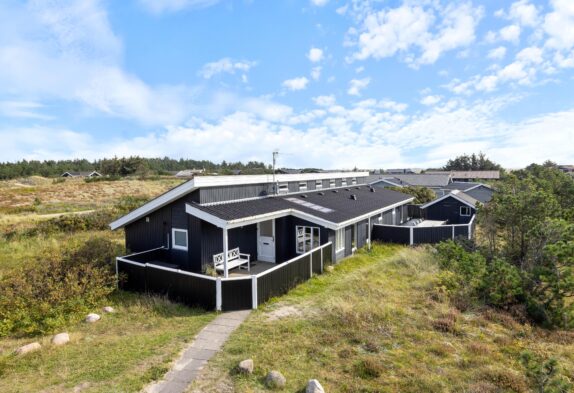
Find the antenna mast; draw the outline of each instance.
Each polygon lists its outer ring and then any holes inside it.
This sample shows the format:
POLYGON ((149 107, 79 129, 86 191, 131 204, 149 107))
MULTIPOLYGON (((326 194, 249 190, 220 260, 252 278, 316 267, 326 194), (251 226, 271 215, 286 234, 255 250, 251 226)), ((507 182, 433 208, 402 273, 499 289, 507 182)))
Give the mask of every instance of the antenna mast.
POLYGON ((278 191, 278 189, 275 176, 276 162, 279 152, 278 150, 274 150, 272 153, 273 161, 272 159, 273 165, 273 169, 272 167, 273 173, 272 172, 273 177, 273 181, 275 192, 276 195, 278 191))

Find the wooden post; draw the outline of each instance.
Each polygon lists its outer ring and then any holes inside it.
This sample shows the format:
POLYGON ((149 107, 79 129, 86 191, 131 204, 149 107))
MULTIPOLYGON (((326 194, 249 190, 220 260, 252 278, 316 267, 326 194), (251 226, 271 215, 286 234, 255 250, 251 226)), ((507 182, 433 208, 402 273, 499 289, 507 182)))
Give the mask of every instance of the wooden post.
POLYGON ((409 229, 410 229, 410 240, 409 244, 412 245, 414 244, 414 227, 411 226, 409 229))
POLYGON ((222 282, 220 277, 217 277, 216 280, 216 311, 221 311, 222 309, 222 282))
POLYGON ((370 252, 371 248, 371 219, 369 216, 368 221, 368 249, 370 252))
POLYGON ((456 226, 452 225, 452 238, 454 241, 455 237, 455 227, 456 226))
POLYGON ((257 309, 258 307, 258 290, 257 277, 256 275, 252 275, 252 309, 257 309))
POLYGON ((228 279, 228 232, 227 228, 223 228, 223 241, 224 271, 224 277, 228 279))
POLYGON ((320 255, 321 261, 320 259, 321 265, 320 263, 321 270, 320 268, 321 275, 323 272, 323 268, 324 270, 323 263, 323 254, 324 246, 321 247, 320 255))

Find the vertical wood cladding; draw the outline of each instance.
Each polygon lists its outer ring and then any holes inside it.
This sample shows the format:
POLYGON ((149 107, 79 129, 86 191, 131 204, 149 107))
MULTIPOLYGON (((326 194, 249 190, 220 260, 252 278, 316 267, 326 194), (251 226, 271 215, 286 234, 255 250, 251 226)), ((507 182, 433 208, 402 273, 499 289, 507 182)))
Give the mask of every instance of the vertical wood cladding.
POLYGON ((225 186, 203 188, 199 190, 199 203, 208 203, 241 199, 261 197, 273 194, 273 184, 269 183, 262 184, 247 185, 225 186))
POLYGON ((471 208, 471 216, 460 216, 460 206, 469 206, 452 197, 448 197, 424 209, 427 220, 431 220, 448 221, 448 224, 459 224, 468 223, 472 217, 476 212, 475 208, 471 208))
POLYGON ((329 230, 321 226, 299 218, 290 216, 282 217, 275 220, 276 240, 275 238, 276 252, 276 262, 279 263, 292 259, 299 255, 296 252, 296 226, 303 226, 318 227, 320 231, 320 244, 323 245, 329 241, 329 230))
MULTIPOLYGON (((201 269, 205 270, 206 266, 213 266, 213 255, 223 252, 223 230, 207 222, 203 221, 201 223, 201 269)), ((244 227, 232 229, 228 231, 228 250, 239 247, 242 253, 250 254, 251 260, 256 260, 257 256, 257 225, 253 224, 244 227)))

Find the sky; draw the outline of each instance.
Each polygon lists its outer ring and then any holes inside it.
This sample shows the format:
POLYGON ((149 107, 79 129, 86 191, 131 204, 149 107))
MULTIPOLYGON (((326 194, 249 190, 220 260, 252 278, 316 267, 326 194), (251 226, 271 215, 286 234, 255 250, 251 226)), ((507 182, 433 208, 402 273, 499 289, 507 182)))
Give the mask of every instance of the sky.
POLYGON ((549 159, 560 164, 574 164, 574 0, 531 1, 341 0, 3 0, 0 9, 0 162, 34 159, 98 158, 129 155, 235 161, 257 160, 270 164, 273 150, 279 149, 279 167, 363 168, 438 167, 457 155, 481 151, 507 168, 517 168, 549 159))

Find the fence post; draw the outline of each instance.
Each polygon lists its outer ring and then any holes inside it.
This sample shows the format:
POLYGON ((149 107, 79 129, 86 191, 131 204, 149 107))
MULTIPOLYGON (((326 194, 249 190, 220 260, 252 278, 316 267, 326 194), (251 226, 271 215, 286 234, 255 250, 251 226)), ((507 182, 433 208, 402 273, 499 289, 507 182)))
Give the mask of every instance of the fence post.
POLYGON ((412 245, 414 244, 414 227, 410 226, 412 227, 409 227, 409 233, 410 235, 409 244, 412 245))
POLYGON ((251 276, 252 280, 252 309, 257 309, 258 307, 258 289, 257 278, 256 274, 251 276))
POLYGON ((217 277, 216 280, 216 311, 221 311, 222 309, 222 282, 220 277, 217 277))
POLYGON ((115 260, 115 264, 116 280, 116 286, 118 290, 119 288, 119 274, 118 263, 118 259, 116 256, 115 260))
POLYGON ((313 274, 313 248, 309 255, 310 274, 310 278, 312 278, 313 274))
POLYGON ((454 241, 455 237, 455 227, 456 226, 452 225, 452 238, 454 241))
POLYGON ((472 236, 471 231, 472 233, 472 219, 468 226, 468 239, 471 240, 472 236))
POLYGON ((322 275, 323 273, 323 253, 324 247, 325 246, 321 247, 320 252, 320 259, 321 257, 320 262, 321 262, 320 265, 320 271, 322 275))

